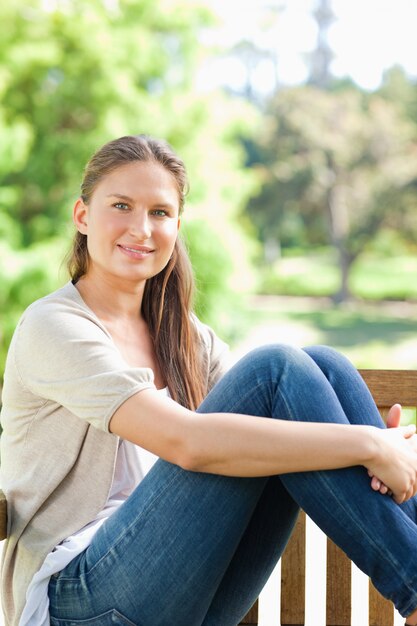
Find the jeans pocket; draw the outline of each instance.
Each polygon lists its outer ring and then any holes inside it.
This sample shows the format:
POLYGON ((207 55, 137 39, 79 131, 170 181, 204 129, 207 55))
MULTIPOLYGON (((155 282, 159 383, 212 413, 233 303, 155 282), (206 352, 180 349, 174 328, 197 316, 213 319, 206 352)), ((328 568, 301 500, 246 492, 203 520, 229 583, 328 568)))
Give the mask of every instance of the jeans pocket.
POLYGON ((113 609, 104 613, 88 619, 62 619, 50 617, 50 622, 51 626, 139 626, 122 615, 119 611, 113 609))

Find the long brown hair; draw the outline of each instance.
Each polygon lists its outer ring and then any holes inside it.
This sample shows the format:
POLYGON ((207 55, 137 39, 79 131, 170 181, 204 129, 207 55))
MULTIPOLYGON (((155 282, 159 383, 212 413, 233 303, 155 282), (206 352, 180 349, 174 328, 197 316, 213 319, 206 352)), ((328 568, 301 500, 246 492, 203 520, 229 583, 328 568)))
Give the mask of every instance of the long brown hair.
MULTIPOLYGON (((194 281, 191 265, 183 243, 178 237, 172 255, 164 270, 146 281, 142 305, 142 315, 147 323, 154 346, 158 363, 164 375, 171 397, 188 408, 195 409, 202 400, 207 391, 207 381, 204 372, 204 359, 197 331, 191 315, 194 281)), ((135 161, 159 163, 172 174, 178 189, 180 213, 183 209, 185 196, 188 189, 187 175, 183 162, 166 142, 143 135, 125 136, 107 143, 94 154, 86 166, 81 187, 81 197, 87 205, 97 185, 105 176, 122 165, 135 161)), ((87 273, 89 262, 87 246, 87 236, 76 231, 73 246, 68 259, 68 269, 74 284, 87 273)))

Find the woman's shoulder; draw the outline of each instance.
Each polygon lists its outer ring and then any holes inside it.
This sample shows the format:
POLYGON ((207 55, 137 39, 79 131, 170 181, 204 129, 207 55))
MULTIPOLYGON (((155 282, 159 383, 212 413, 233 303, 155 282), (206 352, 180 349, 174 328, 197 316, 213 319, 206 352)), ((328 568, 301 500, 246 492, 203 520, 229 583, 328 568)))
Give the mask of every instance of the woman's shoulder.
POLYGON ((22 316, 23 317, 42 315, 46 311, 50 311, 54 309, 61 309, 70 308, 87 310, 86 306, 83 302, 81 297, 78 291, 71 281, 66 283, 66 284, 52 292, 34 301, 27 307, 22 316))
POLYGON ((36 300, 29 305, 23 313, 19 321, 19 327, 23 324, 42 324, 53 325, 55 321, 61 317, 68 315, 74 316, 74 318, 82 316, 93 320, 98 321, 95 315, 87 306, 82 299, 77 289, 71 282, 67 282, 64 286, 36 300))
POLYGON ((74 336, 87 338, 96 335, 107 339, 108 333, 94 313, 87 307, 73 283, 69 282, 62 287, 30 304, 20 317, 14 335, 15 342, 18 338, 26 342, 38 344, 40 341, 50 343, 57 337, 70 340, 74 336))

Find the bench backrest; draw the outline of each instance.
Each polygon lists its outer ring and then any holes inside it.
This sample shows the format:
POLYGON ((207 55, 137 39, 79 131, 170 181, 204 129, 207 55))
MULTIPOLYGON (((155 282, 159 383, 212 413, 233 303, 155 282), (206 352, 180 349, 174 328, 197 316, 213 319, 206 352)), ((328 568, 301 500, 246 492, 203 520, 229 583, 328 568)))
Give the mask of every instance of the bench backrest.
MULTIPOLYGON (((294 531, 282 557, 281 566, 281 588, 280 592, 281 616, 280 625, 285 626, 301 626, 305 624, 305 572, 306 556, 305 552, 306 540, 306 525, 305 514, 301 512, 294 531)), ((351 564, 348 558, 331 540, 327 539, 326 592, 326 626, 353 626, 351 620, 351 564)), ((398 402, 405 408, 412 408, 416 412, 417 402, 417 370, 359 370, 365 380, 384 419, 391 405, 398 402)), ((394 626, 394 609, 392 603, 383 598, 369 581, 369 626, 394 626)), ((241 624, 256 626, 258 622, 258 607, 256 602, 241 624)))

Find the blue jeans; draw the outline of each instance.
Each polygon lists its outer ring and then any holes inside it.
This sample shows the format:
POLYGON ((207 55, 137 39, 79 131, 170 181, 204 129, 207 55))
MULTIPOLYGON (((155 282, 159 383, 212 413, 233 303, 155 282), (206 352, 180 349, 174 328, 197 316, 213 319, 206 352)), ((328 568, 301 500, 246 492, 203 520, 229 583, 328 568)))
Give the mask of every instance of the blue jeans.
MULTIPOLYGON (((324 530, 373 581, 382 594, 391 599, 402 615, 408 615, 417 605, 417 550, 416 499, 397 506, 391 498, 373 491, 365 468, 359 467, 327 471, 304 472, 257 478, 238 478, 186 471, 160 459, 127 501, 100 528, 89 547, 51 580, 49 588, 51 625, 58 626, 123 624, 141 626, 236 626, 259 594, 284 549, 292 530, 300 507, 324 530)), ((216 385, 198 409, 202 412, 232 412, 299 421, 384 425, 368 390, 354 367, 341 355, 329 348, 315 347, 304 350, 278 345, 259 348, 242 359, 216 385)))

